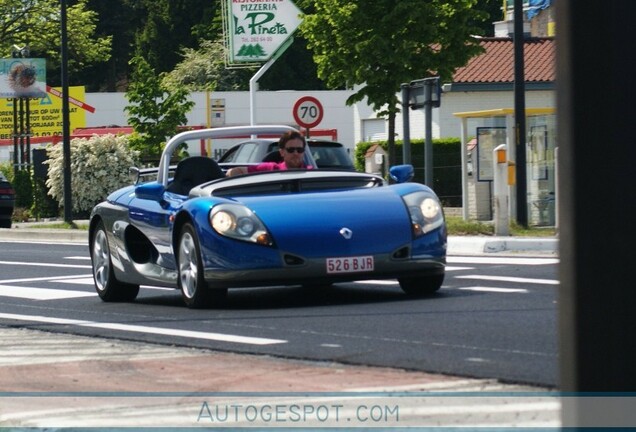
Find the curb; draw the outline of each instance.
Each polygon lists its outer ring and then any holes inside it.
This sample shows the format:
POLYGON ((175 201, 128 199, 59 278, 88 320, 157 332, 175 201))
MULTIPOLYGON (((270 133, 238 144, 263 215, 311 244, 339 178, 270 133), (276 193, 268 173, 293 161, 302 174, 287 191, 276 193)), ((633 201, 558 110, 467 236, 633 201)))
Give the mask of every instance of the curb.
POLYGON ((490 237, 468 236, 450 236, 448 239, 448 249, 447 251, 449 255, 471 255, 478 254, 513 253, 523 254, 532 253, 557 255, 559 242, 558 238, 531 238, 509 237, 490 237))
POLYGON ((16 227, 11 229, 0 229, 0 240, 33 241, 37 241, 61 243, 63 242, 82 243, 88 244, 88 230, 58 229, 48 229, 44 228, 40 229, 33 229, 16 227))

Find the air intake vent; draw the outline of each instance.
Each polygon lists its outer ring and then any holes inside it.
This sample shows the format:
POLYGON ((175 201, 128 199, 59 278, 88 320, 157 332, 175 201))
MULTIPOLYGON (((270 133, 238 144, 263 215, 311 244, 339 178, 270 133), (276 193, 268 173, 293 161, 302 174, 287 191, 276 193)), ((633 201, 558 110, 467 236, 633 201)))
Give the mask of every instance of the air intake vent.
POLYGON ((306 262, 301 258, 293 255, 287 254, 285 254, 284 257, 285 264, 292 266, 295 266, 302 265, 306 262))
POLYGON ((396 259, 404 259, 408 258, 410 254, 410 250, 408 246, 401 248, 394 252, 393 254, 393 258, 396 259))

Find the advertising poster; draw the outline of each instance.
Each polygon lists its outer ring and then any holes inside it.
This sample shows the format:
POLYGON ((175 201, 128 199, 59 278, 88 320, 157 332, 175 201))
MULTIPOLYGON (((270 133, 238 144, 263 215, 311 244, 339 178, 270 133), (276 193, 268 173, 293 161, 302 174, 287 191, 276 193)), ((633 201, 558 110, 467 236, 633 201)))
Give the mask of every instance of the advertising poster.
POLYGON ((506 144, 506 129, 503 127, 478 127, 477 131, 478 173, 477 181, 494 181, 494 169, 493 152, 494 148, 501 144, 506 144))
MULTIPOLYGON (((44 137, 62 134, 62 101, 60 88, 49 88, 42 98, 29 100, 29 117, 32 137, 44 137)), ((71 131, 77 128, 86 126, 86 111, 93 112, 94 108, 82 103, 85 95, 84 86, 70 86, 69 91, 69 118, 71 131)), ((0 99, 0 140, 12 139, 14 124, 14 99, 0 99)))
POLYGON ((46 95, 46 64, 45 59, 35 58, 4 58, 0 60, 0 98, 17 98, 21 97, 34 98, 42 97, 46 95))

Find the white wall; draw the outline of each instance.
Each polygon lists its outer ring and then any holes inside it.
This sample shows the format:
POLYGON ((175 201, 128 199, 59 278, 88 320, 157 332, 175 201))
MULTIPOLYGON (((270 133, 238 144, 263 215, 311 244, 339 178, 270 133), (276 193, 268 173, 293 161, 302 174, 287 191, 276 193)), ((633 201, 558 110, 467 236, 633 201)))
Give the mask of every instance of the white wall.
MULTIPOLYGON (((276 92, 258 91, 256 95, 255 120, 256 124, 286 124, 296 126, 292 111, 295 102, 301 97, 309 95, 318 98, 324 109, 324 117, 316 129, 335 129, 339 140, 352 151, 356 143, 366 140, 364 126, 365 121, 379 118, 365 100, 351 107, 346 105, 346 99, 352 95, 354 91, 280 91, 276 92)), ((440 108, 433 109, 432 134, 434 138, 445 137, 459 137, 461 122, 453 113, 461 112, 514 107, 514 92, 490 91, 492 92, 455 92, 443 93, 440 108)), ((191 93, 191 98, 195 103, 195 107, 188 115, 189 126, 208 125, 207 99, 225 99, 225 126, 250 124, 250 92, 211 92, 208 96, 203 92, 191 93)), ((124 93, 86 93, 84 102, 96 108, 94 113, 86 112, 86 126, 127 125, 127 116, 123 109, 128 103, 124 93)), ((540 108, 555 107, 554 91, 526 91, 526 106, 540 108)), ((414 111, 409 109, 410 131, 411 138, 425 138, 425 120, 424 109, 414 111)), ((396 139, 403 139, 402 113, 396 117, 396 139)), ((0 160, 9 160, 9 146, 0 146, 0 160)), ((220 143, 221 148, 228 148, 233 142, 220 143)), ((468 134, 474 135, 469 129, 468 134)))
MULTIPOLYGON (((506 108, 514 108, 514 92, 491 91, 489 92, 455 92, 443 93, 440 106, 432 109, 432 138, 451 137, 461 137, 461 121, 453 113, 506 108)), ((553 91, 525 91, 526 108, 552 108, 556 107, 555 95, 553 91)), ((411 138, 425 138, 425 120, 424 109, 418 110, 409 110, 410 134, 411 138)), ((403 127, 402 114, 400 113, 396 120, 396 131, 398 140, 403 138, 403 127)), ((468 131, 468 135, 474 135, 474 131, 468 131)))
MULTIPOLYGON (((324 107, 324 117, 316 129, 337 129, 338 140, 347 146, 353 148, 357 142, 364 141, 363 121, 377 118, 376 114, 365 100, 351 107, 346 105, 346 99, 354 92, 350 91, 313 91, 309 92, 285 91, 276 92, 260 91, 256 93, 255 121, 258 124, 283 124, 296 125, 292 111, 293 105, 300 97, 308 95, 316 97, 324 107)), ((492 92, 457 92, 443 93, 440 108, 433 108, 433 137, 460 137, 461 122, 453 113, 504 108, 514 108, 514 92, 490 91, 492 92)), ((86 102, 96 108, 95 114, 87 113, 86 118, 87 126, 126 125, 128 120, 123 108, 128 104, 123 93, 86 93, 86 102)), ((225 99, 225 122, 226 126, 250 124, 250 92, 210 92, 209 99, 225 99)), ((192 93, 191 98, 195 103, 195 107, 188 115, 189 126, 207 125, 206 92, 192 93)), ((526 107, 531 108, 556 107, 553 91, 526 91, 526 107)), ((425 138, 425 120, 424 109, 409 110, 410 130, 411 138, 425 138)), ((403 138, 402 113, 396 117, 396 131, 398 140, 403 138)))
MULTIPOLYGON (((257 91, 255 99, 255 124, 283 124, 297 126, 292 113, 295 102, 301 97, 309 95, 318 99, 324 109, 324 115, 320 124, 315 127, 320 130, 331 129, 337 130, 338 140, 350 148, 354 148, 354 123, 353 108, 346 106, 346 100, 352 93, 347 91, 315 91, 307 92, 285 91, 274 92, 264 91, 257 91)), ((204 92, 195 92, 190 95, 191 100, 195 102, 195 106, 187 116, 189 126, 208 126, 208 115, 207 100, 224 99, 225 105, 224 115, 225 126, 250 125, 250 92, 212 92, 208 95, 204 92)), ((86 93, 86 102, 96 108, 94 114, 86 113, 86 127, 116 125, 122 126, 127 125, 127 116, 123 109, 128 103, 124 93, 86 93)))

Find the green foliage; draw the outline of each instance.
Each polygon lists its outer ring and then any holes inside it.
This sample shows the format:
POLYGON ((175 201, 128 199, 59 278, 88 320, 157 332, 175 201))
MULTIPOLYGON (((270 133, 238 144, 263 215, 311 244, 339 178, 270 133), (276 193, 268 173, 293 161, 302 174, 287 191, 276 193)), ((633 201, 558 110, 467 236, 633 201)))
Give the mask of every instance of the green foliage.
MULTIPOLYGON (((117 136, 111 135, 95 135, 89 139, 79 138, 71 140, 71 184, 73 212, 88 212, 98 203, 104 200, 113 191, 130 183, 129 168, 137 164, 138 160, 138 152, 131 150, 128 144, 128 139, 125 135, 117 136)), ((46 184, 49 189, 49 194, 63 206, 64 190, 64 163, 63 146, 59 145, 47 146, 48 162, 48 179, 46 184)))
POLYGON ((466 64, 469 59, 480 52, 479 40, 473 37, 481 31, 470 23, 485 19, 486 14, 475 9, 477 0, 323 0, 314 2, 315 13, 306 15, 300 29, 313 53, 319 76, 332 88, 344 86, 357 89, 346 102, 351 105, 366 98, 374 110, 388 116, 389 159, 392 164, 395 159, 394 139, 395 117, 399 110, 398 96, 401 84, 415 79, 438 75, 444 80, 450 80, 455 69, 466 64))
POLYGON ((8 162, 0 162, 0 171, 4 176, 6 178, 11 182, 13 182, 13 167, 12 163, 8 162))
POLYGON ((187 89, 183 87, 169 89, 162 81, 165 74, 157 75, 144 58, 137 56, 130 61, 134 69, 133 78, 126 96, 130 104, 124 108, 128 114, 128 122, 133 128, 136 134, 131 143, 132 147, 140 152, 143 159, 159 157, 167 138, 177 133, 178 127, 187 123, 186 114, 194 107, 194 102, 188 99, 189 93, 187 89))
MULTIPOLYGON (((441 199, 444 206, 451 207, 460 207, 462 195, 461 182, 461 143, 459 138, 433 139, 433 183, 432 187, 441 199)), ((423 139, 412 139, 411 144, 411 163, 414 167, 415 175, 413 181, 424 183, 425 176, 425 143, 423 139)), ((354 153, 354 163, 357 170, 364 171, 365 167, 365 155, 371 145, 378 144, 388 152, 388 141, 379 141, 377 142, 362 142, 357 144, 354 153)), ((403 144, 400 140, 395 143, 396 153, 395 165, 403 163, 403 144)))
POLYGON ((33 187, 31 179, 31 171, 28 169, 23 169, 14 172, 13 184, 16 194, 15 206, 18 207, 30 208, 33 203, 33 187))
POLYGON ((186 1, 164 0, 125 0, 133 9, 139 20, 135 28, 135 56, 143 56, 151 67, 159 73, 171 71, 180 60, 180 51, 184 48, 197 48, 201 39, 213 39, 221 34, 222 30, 220 20, 216 19, 220 10, 220 2, 205 0, 190 0, 186 1))
POLYGON ((439 0, 404 0, 397 2, 393 0, 323 0, 315 4, 316 12, 305 17, 301 30, 314 54, 314 59, 318 66, 318 73, 331 87, 361 85, 347 103, 352 104, 367 98, 374 109, 379 110, 388 104, 387 111, 397 111, 398 95, 401 83, 426 76, 439 75, 444 79, 449 79, 456 68, 463 65, 480 50, 478 41, 471 36, 480 30, 466 24, 469 20, 485 16, 473 8, 477 0, 456 0, 451 2, 439 0))
MULTIPOLYGON (((55 85, 59 82, 60 52, 61 39, 60 24, 60 2, 56 0, 0 0, 0 15, 2 23, 0 27, 0 50, 7 54, 11 53, 11 48, 14 44, 21 47, 27 45, 30 49, 32 57, 43 57, 47 59, 47 80, 49 84, 55 85)), ((87 0, 79 0, 67 7, 68 61, 69 76, 73 76, 73 72, 79 71, 87 65, 103 62, 109 59, 111 47, 111 36, 105 36, 99 37, 95 36, 96 24, 98 18, 96 13, 87 9, 87 0)))
POLYGON ((33 176, 33 204, 31 210, 32 215, 37 219, 52 217, 55 217, 59 215, 59 205, 49 194, 49 190, 46 184, 46 179, 33 176))
POLYGON ((225 91, 248 90, 250 78, 254 75, 255 68, 227 69, 225 65, 226 49, 222 40, 211 41, 207 40, 201 42, 200 49, 185 48, 182 52, 183 60, 177 65, 173 71, 165 75, 162 82, 167 88, 174 90, 185 87, 190 91, 225 91))

